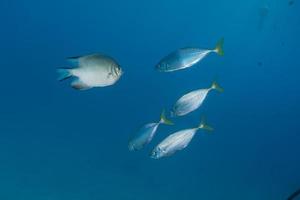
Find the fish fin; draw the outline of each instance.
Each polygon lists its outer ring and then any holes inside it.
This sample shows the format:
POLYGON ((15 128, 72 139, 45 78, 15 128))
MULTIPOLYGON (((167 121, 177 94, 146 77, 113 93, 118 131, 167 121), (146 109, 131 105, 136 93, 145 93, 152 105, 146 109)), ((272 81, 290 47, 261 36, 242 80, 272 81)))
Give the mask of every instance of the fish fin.
POLYGON ((67 79, 71 77, 72 76, 71 69, 65 68, 60 68, 58 69, 57 70, 58 78, 56 78, 60 81, 66 80, 67 79))
POLYGON ((160 122, 162 122, 164 124, 169 125, 173 125, 174 123, 168 119, 167 119, 165 115, 165 111, 163 110, 160 117, 160 122))
POLYGON ((217 90, 219 92, 224 92, 224 90, 215 80, 212 84, 211 88, 217 90))
POLYGON ((67 60, 67 61, 71 63, 72 65, 77 66, 79 65, 79 59, 83 56, 76 56, 72 57, 68 57, 67 60))
POLYGON ((213 131, 214 130, 213 127, 212 127, 207 124, 206 125, 206 121, 204 117, 202 117, 201 121, 198 127, 199 129, 203 129, 209 131, 213 131))
POLYGON ((93 88, 89 86, 84 83, 79 79, 74 80, 71 84, 71 85, 74 89, 81 90, 86 90, 91 88, 93 88))
POLYGON ((218 42, 214 50, 215 50, 215 51, 218 55, 223 56, 224 54, 223 46, 224 42, 224 38, 221 38, 218 42))

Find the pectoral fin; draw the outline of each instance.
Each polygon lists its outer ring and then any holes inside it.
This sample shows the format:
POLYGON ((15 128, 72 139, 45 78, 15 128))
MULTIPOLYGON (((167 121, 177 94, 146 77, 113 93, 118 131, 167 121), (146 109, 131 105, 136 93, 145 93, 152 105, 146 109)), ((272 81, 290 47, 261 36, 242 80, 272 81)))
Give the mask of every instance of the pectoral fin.
POLYGON ((84 83, 79 79, 74 80, 71 84, 71 85, 74 89, 81 90, 86 90, 91 88, 93 88, 89 86, 84 83))

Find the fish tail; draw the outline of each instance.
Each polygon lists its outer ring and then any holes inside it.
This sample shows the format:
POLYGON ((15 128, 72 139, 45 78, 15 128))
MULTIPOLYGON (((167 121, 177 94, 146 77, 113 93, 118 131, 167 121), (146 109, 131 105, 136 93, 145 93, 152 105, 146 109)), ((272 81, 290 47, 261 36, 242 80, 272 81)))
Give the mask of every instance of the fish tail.
POLYGON ((56 78, 60 81, 62 81, 71 77, 72 76, 71 69, 65 68, 61 68, 57 69, 58 78, 56 78))
POLYGON ((221 38, 218 42, 214 50, 218 55, 223 56, 224 54, 223 46, 224 42, 224 38, 221 38))
POLYGON ((168 119, 167 119, 165 115, 165 111, 163 110, 160 117, 160 122, 167 125, 173 125, 174 123, 168 119))
POLYGON ((214 130, 213 127, 209 126, 206 122, 205 118, 203 116, 201 120, 201 121, 198 127, 198 129, 203 129, 209 131, 213 131, 214 130))
POLYGON ((212 84, 211 89, 214 89, 218 91, 219 92, 224 92, 224 90, 215 80, 212 84))

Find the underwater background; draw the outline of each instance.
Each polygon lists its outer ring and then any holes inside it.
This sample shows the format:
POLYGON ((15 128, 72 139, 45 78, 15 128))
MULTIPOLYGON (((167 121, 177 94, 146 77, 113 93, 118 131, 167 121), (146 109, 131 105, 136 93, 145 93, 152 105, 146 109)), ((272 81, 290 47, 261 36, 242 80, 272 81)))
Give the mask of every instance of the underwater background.
POLYGON ((300 187, 300 89, 299 85, 300 65, 299 56, 300 36, 300 2, 284 0, 214 1, 193 0, 179 1, 166 0, 158 1, 116 1, 76 0, 72 1, 2 0, 0 6, 1 35, 0 40, 1 69, 0 90, 0 200, 88 200, 111 199, 134 200, 162 199, 249 200, 283 200, 300 187), (56 81, 56 68, 70 66, 64 58, 100 52, 114 57, 120 64, 124 72, 120 80, 113 86, 82 91, 73 90, 67 82, 56 81), (128 152, 128 139, 145 123, 158 121, 161 111, 168 108, 182 95, 195 89, 209 87, 214 79, 226 90, 222 94, 211 92, 201 108, 189 115, 175 120, 176 126, 160 126, 153 142, 140 152, 128 152), (222 58, 215 54, 210 55, 200 63, 188 69, 169 73, 158 72, 153 68, 161 58, 174 50, 183 47, 213 48, 221 37, 225 39, 224 48, 225 54, 222 58), (200 131, 187 148, 170 157, 158 160, 151 159, 148 155, 154 146, 169 134, 181 129, 195 127, 199 123, 201 116, 205 116, 208 123, 216 129, 210 134, 200 131))

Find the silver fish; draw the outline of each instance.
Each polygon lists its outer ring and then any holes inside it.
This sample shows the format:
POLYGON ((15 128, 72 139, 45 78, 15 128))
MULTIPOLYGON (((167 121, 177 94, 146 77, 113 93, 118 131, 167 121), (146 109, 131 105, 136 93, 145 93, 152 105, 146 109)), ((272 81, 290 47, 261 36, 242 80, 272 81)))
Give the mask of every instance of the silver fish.
POLYGON ((172 117, 183 116, 193 111, 194 111, 200 107, 204 101, 208 93, 212 90, 216 90, 220 92, 224 91, 223 90, 216 82, 213 82, 211 87, 206 89, 201 89, 195 90, 184 95, 180 98, 179 98, 175 104, 172 109, 171 114, 172 117))
POLYGON ((163 72, 170 72, 187 68, 192 66, 200 61, 210 53, 214 52, 222 56, 224 55, 223 47, 223 43, 224 41, 222 38, 217 44, 215 49, 210 50, 208 49, 190 48, 186 48, 178 49, 162 59, 156 66, 156 70, 163 72))
POLYGON ((76 65, 76 68, 66 69, 68 68, 61 68, 57 71, 59 75, 58 80, 61 81, 71 77, 76 77, 74 81, 71 84, 72 87, 79 90, 84 90, 89 89, 95 87, 103 87, 107 86, 112 85, 117 81, 118 81, 122 74, 122 70, 117 62, 111 57, 99 54, 92 54, 85 56, 78 57, 74 57, 67 59, 71 62, 76 65))
POLYGON ((172 125, 173 123, 165 117, 164 112, 161 114, 160 121, 156 123, 151 123, 144 125, 134 137, 130 141, 128 145, 129 150, 132 151, 136 151, 141 149, 146 145, 151 142, 156 132, 159 125, 162 124, 172 125))
POLYGON ((209 126, 203 121, 202 121, 198 127, 189 129, 182 130, 174 133, 170 135, 161 142, 155 147, 151 153, 151 158, 156 159, 173 155, 174 153, 187 147, 191 141, 197 131, 200 129, 211 131, 213 130, 213 128, 209 126))

